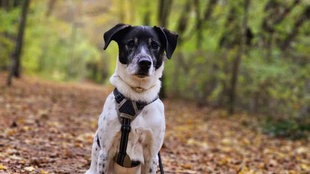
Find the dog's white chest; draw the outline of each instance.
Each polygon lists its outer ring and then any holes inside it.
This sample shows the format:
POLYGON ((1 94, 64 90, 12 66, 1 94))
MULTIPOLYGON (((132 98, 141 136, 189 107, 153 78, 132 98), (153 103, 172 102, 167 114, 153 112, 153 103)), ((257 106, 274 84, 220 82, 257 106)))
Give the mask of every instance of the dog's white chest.
MULTIPOLYGON (((132 160, 140 161, 144 164, 144 156, 146 155, 153 156, 154 149, 160 149, 162 144, 165 130, 165 126, 164 107, 162 102, 159 99, 144 107, 140 114, 131 122, 131 130, 129 134, 127 149, 127 153, 132 160)), ((120 143, 121 131, 121 124, 118 117, 117 106, 113 94, 110 94, 108 97, 104 106, 103 111, 99 119, 98 131, 97 133, 100 139, 100 143, 107 148, 110 156, 114 155, 118 152, 120 143)))

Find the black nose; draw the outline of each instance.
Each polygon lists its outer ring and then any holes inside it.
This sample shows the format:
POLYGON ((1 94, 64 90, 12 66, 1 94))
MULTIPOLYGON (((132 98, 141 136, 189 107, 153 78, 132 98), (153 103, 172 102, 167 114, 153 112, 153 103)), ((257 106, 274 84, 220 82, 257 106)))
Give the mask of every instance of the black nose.
POLYGON ((152 62, 147 58, 141 58, 138 62, 139 67, 144 70, 148 70, 151 66, 152 62))

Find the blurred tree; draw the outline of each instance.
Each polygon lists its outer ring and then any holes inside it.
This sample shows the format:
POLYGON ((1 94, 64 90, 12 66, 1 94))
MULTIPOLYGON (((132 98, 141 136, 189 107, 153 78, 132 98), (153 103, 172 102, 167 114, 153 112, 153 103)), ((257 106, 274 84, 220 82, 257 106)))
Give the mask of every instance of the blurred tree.
POLYGON ((47 9, 45 15, 47 17, 49 17, 52 13, 57 2, 57 0, 49 0, 47 5, 47 9))
POLYGON ((214 9, 214 7, 218 1, 219 0, 208 0, 210 1, 206 3, 206 7, 202 17, 200 14, 200 10, 199 5, 200 5, 199 0, 195 0, 194 4, 193 4, 195 8, 196 18, 195 27, 197 35, 197 42, 196 40, 197 49, 201 49, 202 48, 202 44, 204 39, 203 31, 205 28, 205 23, 210 19, 214 9))
POLYGON ((240 32, 241 34, 239 38, 241 40, 237 42, 239 43, 237 54, 232 64, 232 74, 230 83, 229 100, 229 113, 232 114, 233 114, 235 109, 236 91, 237 84, 238 80, 239 72, 239 68, 241 61, 241 57, 245 54, 246 46, 246 39, 248 27, 248 12, 250 4, 250 0, 244 0, 243 5, 243 13, 242 26, 240 27, 241 31, 240 32))
POLYGON ((8 11, 11 10, 16 7, 21 6, 22 6, 22 4, 23 2, 19 0, 0 0, 0 8, 3 8, 8 11))
POLYGON ((7 85, 9 86, 11 85, 13 76, 19 78, 21 74, 21 65, 20 61, 23 44, 24 33, 26 24, 28 7, 29 7, 30 0, 25 0, 22 6, 22 11, 20 19, 19 24, 18 32, 16 40, 15 49, 12 55, 11 60, 11 65, 9 73, 7 80, 7 85))
POLYGON ((21 6, 22 2, 23 1, 13 0, 0 0, 0 19, 1 23, 0 28, 0 70, 7 70, 9 65, 9 62, 8 57, 10 56, 14 46, 14 40, 16 33, 16 28, 15 28, 18 22, 19 13, 20 9, 19 6, 21 6))
POLYGON ((310 5, 309 5, 305 7, 303 12, 302 13, 296 20, 293 25, 292 29, 291 30, 286 36, 279 44, 282 51, 286 51, 287 49, 290 45, 293 40, 298 36, 299 32, 299 30, 304 23, 308 20, 310 19, 310 5))
MULTIPOLYGON (((169 15, 171 10, 172 4, 172 0, 161 0, 159 1, 158 10, 158 16, 157 18, 159 26, 165 27, 167 26, 167 22, 169 18, 169 15)), ((161 87, 159 95, 161 98, 165 98, 166 96, 165 77, 164 73, 161 79, 162 83, 162 89, 161 87)))
POLYGON ((266 14, 262 22, 263 39, 265 48, 267 52, 266 56, 267 60, 271 61, 271 55, 273 47, 273 41, 275 36, 276 30, 276 26, 282 22, 290 13, 300 2, 300 0, 294 0, 292 4, 288 6, 286 5, 288 4, 279 1, 273 0, 269 0, 266 4, 264 10, 266 14))

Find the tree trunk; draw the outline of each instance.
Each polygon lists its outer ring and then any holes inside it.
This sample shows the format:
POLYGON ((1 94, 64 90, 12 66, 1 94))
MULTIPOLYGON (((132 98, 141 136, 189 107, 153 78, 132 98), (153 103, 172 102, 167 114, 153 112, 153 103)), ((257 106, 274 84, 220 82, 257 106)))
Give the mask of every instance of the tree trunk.
POLYGON ((150 10, 151 6, 150 1, 146 1, 146 4, 143 5, 147 6, 144 8, 146 8, 146 12, 144 13, 143 22, 144 25, 150 25, 151 21, 151 8, 150 10))
POLYGON ((9 86, 11 85, 13 76, 19 78, 21 74, 21 66, 20 59, 22 51, 24 34, 27 17, 27 12, 29 7, 30 1, 31 0, 25 0, 22 7, 22 12, 19 23, 18 34, 16 40, 15 50, 14 51, 11 58, 11 65, 9 75, 7 81, 7 85, 9 86))
POLYGON ((204 12, 204 16, 202 18, 200 15, 199 2, 200 1, 196 0, 194 1, 194 5, 196 14, 196 24, 197 40, 196 44, 198 49, 200 49, 202 46, 202 42, 204 39, 203 32, 204 26, 204 22, 208 21, 210 19, 214 9, 215 4, 216 6, 217 0, 211 0, 206 4, 206 8, 204 12))
POLYGON ((9 11, 16 7, 21 6, 23 2, 24 1, 18 0, 0 0, 0 8, 2 8, 6 10, 7 11, 9 11))
MULTIPOLYGON (((262 30, 266 32, 266 34, 263 34, 263 38, 264 46, 266 50, 266 55, 267 59, 270 63, 271 57, 273 45, 274 40, 278 39, 273 37, 277 36, 276 35, 276 25, 280 24, 292 11, 301 1, 302 0, 294 0, 291 5, 287 6, 282 3, 279 1, 270 0, 266 3, 265 8, 265 13, 267 14, 264 18, 262 24, 262 30)), ((282 47, 286 47, 282 45, 280 45, 280 49, 282 47)), ((290 40, 290 38, 287 39, 290 40)))
POLYGON ((284 51, 289 47, 291 43, 298 34, 299 33, 299 29, 306 21, 310 19, 310 5, 306 7, 305 8, 303 14, 297 19, 296 20, 292 29, 290 33, 288 33, 288 34, 280 45, 281 50, 284 51))
POLYGON ((167 22, 170 14, 172 4, 172 0, 160 0, 158 8, 158 24, 163 27, 166 27, 167 26, 167 22))
POLYGON ((49 0, 47 5, 47 9, 45 15, 47 17, 49 17, 52 13, 56 4, 57 0, 49 0))
POLYGON ((231 84, 231 88, 229 96, 229 104, 230 102, 229 110, 229 114, 234 114, 235 109, 236 93, 236 89, 238 80, 239 72, 239 67, 241 62, 241 58, 245 51, 246 43, 246 35, 247 27, 248 9, 250 4, 250 0, 244 0, 244 13, 241 30, 240 45, 235 59, 232 65, 232 73, 231 84))
POLYGON ((9 9, 9 0, 1 0, 0 3, 0 7, 8 11, 9 9))
MULTIPOLYGON (((172 4, 172 0, 161 0, 159 1, 158 10, 158 24, 163 27, 166 27, 167 25, 167 23, 171 9, 172 4)), ((164 98, 166 97, 165 84, 165 76, 163 75, 161 79, 162 83, 162 87, 159 94, 160 98, 164 98)))

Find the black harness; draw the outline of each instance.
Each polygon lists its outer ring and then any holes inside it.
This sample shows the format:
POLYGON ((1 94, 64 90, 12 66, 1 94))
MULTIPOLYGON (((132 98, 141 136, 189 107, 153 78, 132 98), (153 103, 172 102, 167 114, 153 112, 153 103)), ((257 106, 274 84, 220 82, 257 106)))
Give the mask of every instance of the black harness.
MULTIPOLYGON (((145 106, 157 100, 159 98, 158 97, 149 103, 137 101, 133 101, 125 97, 115 88, 113 92, 117 105, 117 107, 118 117, 121 124, 121 138, 120 142, 119 151, 114 157, 114 161, 121 166, 129 168, 130 167, 135 167, 139 165, 141 163, 138 161, 132 161, 126 152, 128 141, 128 137, 131 130, 131 123, 141 112, 145 106)), ((160 155, 158 153, 160 170, 161 174, 164 174, 162 163, 160 155)))

